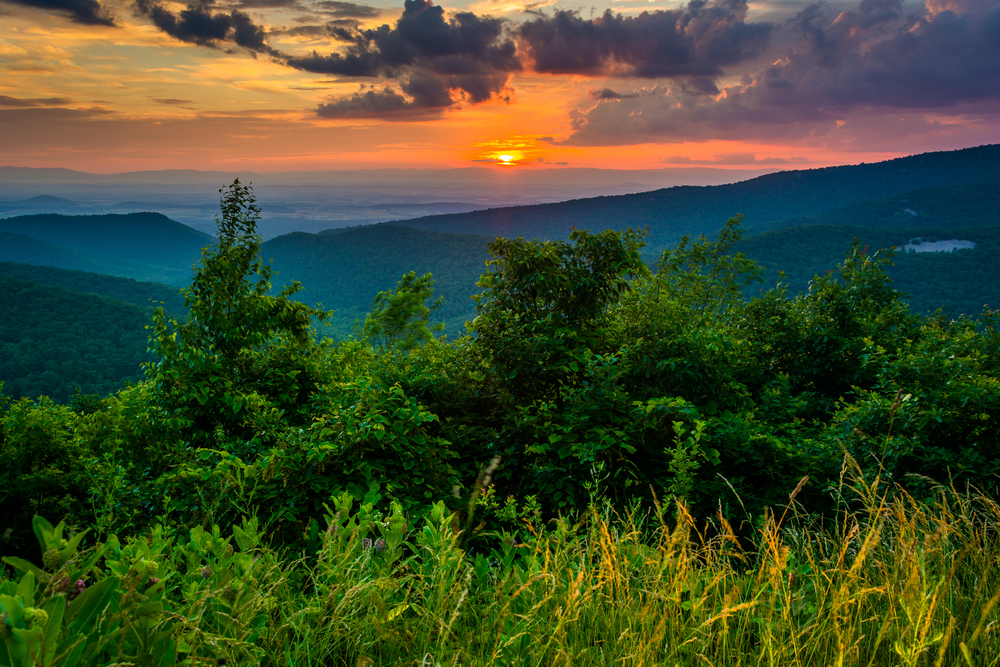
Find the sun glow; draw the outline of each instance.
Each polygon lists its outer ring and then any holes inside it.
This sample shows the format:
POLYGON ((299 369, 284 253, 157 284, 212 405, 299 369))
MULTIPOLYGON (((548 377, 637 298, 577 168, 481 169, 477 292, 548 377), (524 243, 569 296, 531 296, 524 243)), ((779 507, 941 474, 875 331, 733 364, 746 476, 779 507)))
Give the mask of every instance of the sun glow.
POLYGON ((506 165, 510 165, 514 164, 516 160, 516 156, 509 154, 496 155, 496 159, 502 164, 506 165))

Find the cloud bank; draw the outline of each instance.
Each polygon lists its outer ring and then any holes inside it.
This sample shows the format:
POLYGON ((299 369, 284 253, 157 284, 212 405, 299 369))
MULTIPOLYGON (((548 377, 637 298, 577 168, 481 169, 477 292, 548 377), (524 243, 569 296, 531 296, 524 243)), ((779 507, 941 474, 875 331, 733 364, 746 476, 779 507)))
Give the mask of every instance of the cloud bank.
POLYGON ((533 70, 540 73, 618 76, 651 78, 674 77, 713 77, 722 74, 722 68, 759 54, 766 47, 772 26, 767 23, 746 23, 747 0, 717 0, 710 4, 705 0, 693 0, 686 6, 678 9, 644 12, 634 17, 615 14, 608 10, 596 19, 585 19, 574 11, 557 11, 551 16, 541 16, 519 26, 518 32, 533 70))
POLYGON ((510 93, 507 84, 511 73, 522 69, 516 46, 502 19, 478 16, 469 12, 458 12, 446 19, 443 9, 427 0, 405 0, 403 12, 393 28, 387 25, 372 29, 330 27, 331 34, 347 45, 343 52, 288 57, 283 61, 291 67, 312 73, 353 77, 374 77, 397 79, 402 94, 390 88, 373 89, 321 105, 316 112, 323 117, 347 117, 409 114, 416 111, 440 110, 454 105, 464 99, 477 104, 493 99, 508 100, 510 93))
POLYGON ((50 11, 62 15, 67 15, 73 22, 89 25, 95 25, 112 26, 116 25, 113 14, 97 0, 5 0, 5 2, 17 5, 50 11))
POLYGON ((279 52, 267 45, 265 29, 253 21, 249 15, 239 9, 223 10, 213 10, 213 0, 203 0, 191 3, 183 10, 176 14, 168 9, 158 0, 136 0, 134 6, 137 15, 148 19, 163 32, 181 41, 205 47, 223 48, 227 45, 233 45, 247 49, 253 54, 261 53, 272 56, 281 56, 279 52))
MULTIPOLYGON (((1000 2, 931 1, 917 13, 904 14, 901 0, 862 0, 855 10, 833 13, 825 2, 809 5, 788 20, 784 28, 798 36, 790 51, 772 54, 778 59, 715 94, 706 94, 674 83, 633 99, 622 96, 581 109, 573 118, 573 132, 566 144, 589 145, 718 139, 766 139, 816 136, 849 128, 858 137, 863 125, 880 122, 885 130, 886 114, 899 114, 893 132, 923 132, 934 122, 923 115, 931 111, 955 115, 997 115, 1000 98, 1000 2)), ((868 132, 875 136, 880 129, 870 127, 868 132)))
MULTIPOLYGON (((299 71, 358 82, 357 93, 327 99, 313 110, 320 118, 378 118, 407 120, 431 118, 457 106, 514 100, 513 79, 519 73, 597 78, 571 113, 569 134, 555 143, 583 146, 714 140, 807 140, 811 138, 900 136, 925 132, 952 119, 1000 121, 1000 0, 925 0, 924 5, 893 0, 863 0, 841 12, 825 1, 801 5, 782 20, 749 21, 747 0, 693 0, 680 7, 625 16, 608 11, 587 19, 579 11, 533 9, 532 18, 520 23, 466 11, 448 12, 430 0, 406 0, 393 22, 367 28, 386 12, 370 5, 342 0, 191 0, 182 10, 164 0, 132 0, 134 13, 181 42, 208 48, 246 51, 299 71), (279 35, 331 40, 330 48, 302 55, 283 52, 269 44, 269 36, 279 35), (299 11, 297 28, 270 28, 247 10, 299 11)), ((85 24, 113 26, 116 20, 101 0, 0 0, 10 7, 33 7, 85 24)), ((6 108, 29 108, 5 97, 6 108)))

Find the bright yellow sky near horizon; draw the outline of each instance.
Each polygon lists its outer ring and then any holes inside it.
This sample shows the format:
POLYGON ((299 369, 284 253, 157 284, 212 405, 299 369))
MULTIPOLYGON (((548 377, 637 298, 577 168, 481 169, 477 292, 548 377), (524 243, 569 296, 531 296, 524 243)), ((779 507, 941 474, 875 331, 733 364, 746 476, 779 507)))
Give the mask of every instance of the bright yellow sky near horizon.
MULTIPOLYGON (((173 38, 125 2, 102 2, 115 16, 116 27, 73 22, 71 14, 0 0, 0 165, 69 168, 99 173, 180 168, 273 171, 391 167, 461 167, 492 164, 499 168, 595 167, 625 169, 709 167, 726 168, 798 168, 873 161, 929 150, 941 150, 994 142, 997 137, 996 99, 971 94, 948 99, 945 90, 936 106, 924 100, 898 105, 849 98, 834 112, 825 107, 810 108, 808 99, 756 102, 750 96, 768 67, 803 61, 801 40, 786 25, 807 3, 750 4, 743 21, 772 24, 766 48, 712 75, 718 91, 698 98, 682 89, 690 84, 683 77, 638 75, 619 60, 608 60, 600 71, 544 72, 520 54, 528 53, 525 38, 511 37, 525 67, 506 73, 506 93, 478 103, 452 88, 455 103, 421 116, 320 117, 320 105, 388 87, 404 96, 399 77, 324 75, 295 68, 266 55, 224 43, 211 48, 173 38), (690 98, 693 110, 682 118, 677 114, 690 98), (601 99, 601 90, 621 96, 601 99)), ((268 47, 297 56, 343 52, 344 44, 326 35, 293 35, 295 27, 317 20, 312 0, 292 1, 255 9, 251 3, 205 4, 209 11, 230 11, 237 6, 267 31, 268 47)), ((547 0, 529 5, 502 0, 444 4, 446 18, 460 11, 505 18, 509 29, 561 10, 580 10, 577 16, 586 23, 607 9, 633 18, 644 12, 684 11, 688 4, 661 0, 613 2, 591 14, 589 6, 547 0)), ((327 3, 349 13, 356 4, 379 16, 359 19, 359 27, 394 26, 402 11, 402 2, 327 3)), ((858 58, 897 27, 888 26, 858 48, 858 58)), ((839 14, 830 10, 814 24, 834 32, 839 14)), ((162 8, 179 16, 187 4, 163 2, 162 8)), ((936 17, 931 6, 909 2, 907 9, 923 8, 930 22, 936 17)), ((988 0, 967 11, 994 11, 988 0)), ((800 88, 816 74, 801 74, 800 88)))

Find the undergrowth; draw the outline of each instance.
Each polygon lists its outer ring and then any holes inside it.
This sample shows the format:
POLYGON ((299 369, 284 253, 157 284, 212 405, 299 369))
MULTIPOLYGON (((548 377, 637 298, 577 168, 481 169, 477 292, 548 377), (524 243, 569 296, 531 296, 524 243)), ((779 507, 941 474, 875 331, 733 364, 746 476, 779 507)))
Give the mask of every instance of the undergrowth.
POLYGON ((698 523, 683 505, 620 513, 597 503, 576 520, 526 521, 518 532, 479 537, 470 549, 454 514, 438 502, 419 526, 410 526, 397 506, 387 517, 342 495, 328 509, 325 526, 306 538, 309 549, 294 556, 269 548, 266 530, 249 516, 229 534, 200 528, 170 536, 158 528, 120 545, 116 537, 85 549, 86 534, 71 537, 38 516, 34 526, 44 554, 41 567, 11 557, 0 590, 3 612, 1 665, 279 665, 286 666, 453 665, 539 666, 562 665, 726 665, 990 666, 1000 664, 1000 569, 1000 507, 987 495, 940 487, 933 502, 920 502, 875 475, 869 479, 847 458, 845 481, 832 491, 842 503, 834 518, 821 520, 801 512, 794 499, 806 481, 794 489, 781 513, 765 513, 750 529, 733 530, 723 516, 698 523))

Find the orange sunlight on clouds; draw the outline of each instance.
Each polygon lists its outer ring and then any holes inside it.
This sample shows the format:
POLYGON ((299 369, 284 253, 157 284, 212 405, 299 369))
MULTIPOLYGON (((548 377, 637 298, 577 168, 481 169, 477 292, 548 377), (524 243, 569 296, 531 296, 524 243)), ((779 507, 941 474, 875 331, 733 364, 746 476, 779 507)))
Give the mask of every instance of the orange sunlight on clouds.
POLYGON ((937 0, 912 8, 917 24, 891 9, 872 15, 870 4, 847 2, 804 19, 793 6, 710 0, 711 13, 674 1, 619 3, 582 13, 556 0, 529 3, 459 0, 442 8, 427 0, 378 4, 308 0, 220 0, 212 4, 125 4, 119 1, 0 0, 0 130, 3 165, 72 168, 97 172, 167 168, 279 170, 386 167, 498 166, 507 169, 578 167, 626 169, 787 169, 862 162, 992 142, 1000 133, 1000 60, 978 20, 989 7, 960 2, 945 13, 937 0), (828 61, 808 35, 818 32, 843 55, 828 61), (886 81, 885 86, 864 88, 868 80, 886 81), (946 16, 965 16, 968 20, 946 23, 946 16), (942 61, 941 49, 957 50, 942 61))

